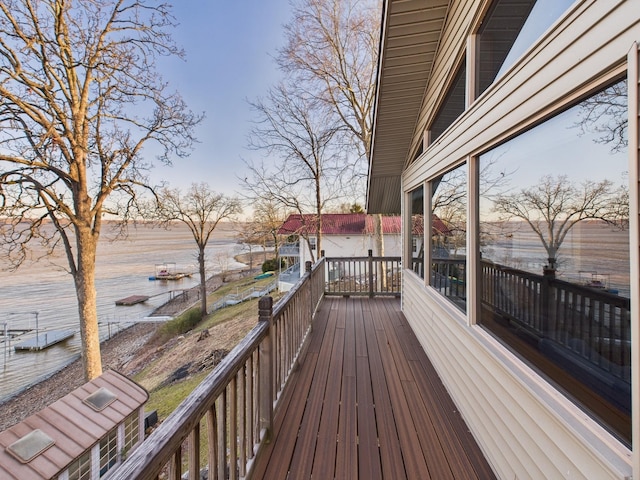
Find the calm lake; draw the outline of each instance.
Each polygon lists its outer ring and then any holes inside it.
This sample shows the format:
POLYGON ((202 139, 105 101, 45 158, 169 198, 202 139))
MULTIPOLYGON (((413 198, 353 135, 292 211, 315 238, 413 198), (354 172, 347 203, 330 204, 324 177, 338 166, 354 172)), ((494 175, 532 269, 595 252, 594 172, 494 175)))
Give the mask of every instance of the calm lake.
MULTIPOLYGON (((8 329, 36 329, 36 319, 39 331, 62 330, 74 330, 75 336, 61 343, 39 352, 15 351, 13 346, 35 334, 28 334, 8 340, 0 335, 0 403, 26 387, 47 377, 79 356, 80 348, 79 324, 75 291, 72 278, 64 269, 65 257, 59 256, 23 266, 15 272, 6 272, 7 263, 0 263, 0 331, 7 324, 8 329)), ((198 283, 197 275, 176 281, 149 281, 156 273, 156 264, 175 264, 176 271, 197 273, 195 241, 186 226, 176 226, 168 230, 141 225, 131 228, 127 239, 111 241, 108 227, 102 237, 98 252, 96 282, 101 339, 105 339, 122 328, 147 316, 170 298, 169 291, 190 288, 198 283), (133 295, 143 295, 151 297, 148 301, 134 306, 116 306, 115 301, 133 295)), ((243 250, 237 243, 235 228, 231 225, 222 225, 217 228, 207 248, 207 274, 212 275, 224 269, 235 269, 244 267, 232 258, 243 250)))

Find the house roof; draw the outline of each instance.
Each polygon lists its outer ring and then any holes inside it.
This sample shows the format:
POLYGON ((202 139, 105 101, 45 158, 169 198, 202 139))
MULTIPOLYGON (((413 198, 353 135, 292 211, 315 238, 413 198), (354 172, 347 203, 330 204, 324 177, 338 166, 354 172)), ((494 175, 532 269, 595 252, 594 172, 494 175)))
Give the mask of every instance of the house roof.
MULTIPOLYGON (((374 223, 372 217, 364 213, 332 214, 322 214, 322 224, 321 226, 323 235, 365 235, 374 233, 374 223)), ((317 234, 315 219, 317 218, 315 214, 292 214, 285 221, 278 231, 278 233, 283 235, 298 234, 317 234)), ((399 216, 391 217, 383 216, 382 221, 383 233, 388 234, 394 233, 399 234, 401 231, 401 222, 399 216)))
POLYGON ((0 478, 8 480, 53 478, 68 467, 70 463, 94 445, 103 437, 148 400, 148 394, 142 387, 126 377, 114 371, 108 371, 99 377, 87 383, 21 422, 0 433, 0 478), (27 462, 21 461, 12 453, 20 449, 11 446, 16 442, 37 430, 54 442, 51 446, 36 454, 27 462), (85 402, 85 398, 103 388, 116 397, 107 397, 111 402, 99 411, 95 410, 85 402))
MULTIPOLYGON (((375 233, 374 216, 360 213, 352 214, 322 214, 322 235, 371 235, 375 233)), ((315 220, 316 214, 292 214, 285 221, 278 231, 279 235, 287 235, 296 234, 301 235, 316 234, 317 230, 315 220)), ((400 234, 402 224, 400 216, 382 216, 382 224, 383 234, 400 234)), ((448 234, 449 230, 439 217, 433 216, 433 234, 448 234)), ((414 221, 413 230, 415 234, 423 234, 423 221, 414 221)))
POLYGON ((408 155, 426 88, 431 74, 432 68, 448 9, 449 0, 384 0, 377 79, 375 109, 368 181, 367 208, 368 213, 401 213, 401 174, 408 155))

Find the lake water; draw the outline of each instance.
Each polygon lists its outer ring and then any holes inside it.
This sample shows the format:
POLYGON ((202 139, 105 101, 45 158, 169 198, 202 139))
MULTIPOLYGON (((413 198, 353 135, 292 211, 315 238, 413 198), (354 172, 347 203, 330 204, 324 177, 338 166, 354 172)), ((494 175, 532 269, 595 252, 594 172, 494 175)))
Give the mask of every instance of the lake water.
MULTIPOLYGON (((628 298, 630 294, 629 231, 615 228, 596 221, 583 221, 574 226, 570 231, 558 252, 558 268, 556 278, 575 283, 583 284, 590 280, 600 279, 608 288, 615 289, 620 295, 628 298)), ((547 261, 547 255, 540 240, 528 226, 521 222, 512 222, 508 224, 483 224, 485 231, 490 232, 492 236, 487 236, 481 249, 483 258, 518 269, 540 274, 547 261)))
MULTIPOLYGON (((72 338, 40 352, 15 352, 14 345, 30 336, 26 335, 7 341, 0 335, 0 403, 25 388, 49 376, 78 357, 80 353, 80 337, 76 298, 72 277, 62 269, 66 259, 61 256, 23 266, 15 272, 2 271, 0 278, 0 331, 6 322, 8 329, 36 328, 36 318, 40 331, 68 329, 77 332, 72 338)), ((110 242, 108 227, 99 244, 96 277, 96 285, 101 339, 105 339, 120 329, 146 317, 156 308, 169 300, 170 291, 190 288, 198 284, 198 275, 176 281, 150 281, 149 277, 155 275, 157 264, 174 263, 177 271, 197 273, 195 241, 186 226, 177 226, 169 230, 144 226, 131 227, 127 239, 110 242), (132 306, 116 306, 115 301, 133 295, 152 296, 147 302, 132 306)), ((236 243, 234 227, 229 224, 217 227, 207 249, 207 275, 213 275, 223 268, 234 269, 245 266, 234 261, 232 257, 241 252, 241 246, 236 243)), ((5 269, 7 265, 0 263, 0 268, 5 269)))

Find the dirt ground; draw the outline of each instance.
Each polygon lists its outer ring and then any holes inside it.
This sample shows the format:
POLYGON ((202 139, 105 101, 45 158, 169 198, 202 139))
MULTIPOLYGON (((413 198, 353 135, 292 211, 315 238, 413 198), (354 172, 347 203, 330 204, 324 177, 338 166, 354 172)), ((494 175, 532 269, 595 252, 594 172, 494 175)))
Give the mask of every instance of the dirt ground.
MULTIPOLYGON (((212 328, 208 336, 199 340, 200 336, 196 334, 179 336, 160 346, 149 343, 160 323, 140 323, 121 331, 102 344, 101 349, 103 370, 114 369, 128 376, 135 374, 158 358, 163 357, 145 376, 143 386, 149 390, 154 388, 166 379, 166 373, 175 370, 177 364, 187 365, 190 374, 216 363, 243 338, 256 322, 256 315, 249 318, 237 318, 225 323, 220 329, 212 328)), ((84 383, 81 360, 77 360, 43 381, 36 384, 0 405, 0 432, 6 429, 47 406, 84 383)), ((159 308, 154 314, 159 315, 176 315, 192 304, 178 298, 159 308)), ((213 292, 223 284, 221 276, 213 276, 207 283, 208 293, 213 292)), ((227 275, 227 281, 255 274, 247 270, 227 275)))

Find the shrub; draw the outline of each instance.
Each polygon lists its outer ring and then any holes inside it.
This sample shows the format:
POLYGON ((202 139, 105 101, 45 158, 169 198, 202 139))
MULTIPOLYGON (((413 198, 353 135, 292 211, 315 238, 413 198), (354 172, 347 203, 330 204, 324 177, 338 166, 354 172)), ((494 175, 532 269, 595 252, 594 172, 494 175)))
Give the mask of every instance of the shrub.
POLYGON ((202 319, 200 308, 199 306, 187 310, 177 317, 165 323, 160 327, 155 336, 162 342, 174 336, 183 334, 194 328, 202 319))
MULTIPOLYGON (((269 259, 265 261, 262 265, 262 272, 274 271, 278 270, 278 262, 279 261, 274 258, 273 259, 269 259)), ((284 268, 286 265, 284 258, 280 258, 280 266, 284 268)))

